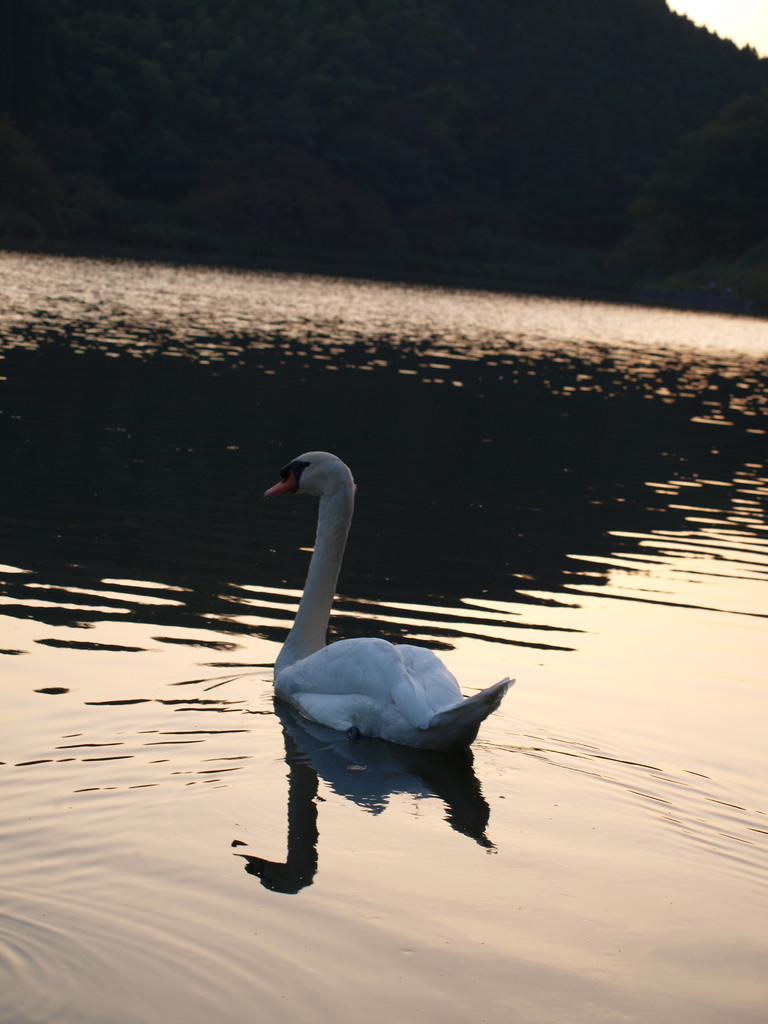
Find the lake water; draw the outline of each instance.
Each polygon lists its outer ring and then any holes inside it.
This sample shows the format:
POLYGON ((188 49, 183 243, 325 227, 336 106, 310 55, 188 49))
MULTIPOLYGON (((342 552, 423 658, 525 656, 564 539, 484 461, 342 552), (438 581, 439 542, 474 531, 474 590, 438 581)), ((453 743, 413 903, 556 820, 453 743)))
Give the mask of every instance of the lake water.
POLYGON ((352 1022, 763 1024, 768 1013, 768 545, 767 540, 768 323, 762 320, 556 299, 142 263, 0 253, 0 480, 0 659, 3 699, 0 756, 0 1020, 17 1024, 352 1022), (468 693, 509 674, 518 680, 465 759, 418 753, 375 741, 353 742, 297 720, 271 699, 271 667, 301 592, 317 514, 312 500, 261 501, 284 462, 314 447, 336 451, 356 473, 358 502, 332 623, 333 637, 376 634, 437 649, 468 693))

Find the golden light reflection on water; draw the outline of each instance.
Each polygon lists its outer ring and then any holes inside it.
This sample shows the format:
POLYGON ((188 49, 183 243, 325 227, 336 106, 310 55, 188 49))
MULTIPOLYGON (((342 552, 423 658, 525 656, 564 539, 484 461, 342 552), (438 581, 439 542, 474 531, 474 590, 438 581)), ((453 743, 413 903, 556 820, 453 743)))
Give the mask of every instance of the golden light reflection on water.
MULTIPOLYGON (((387 334, 396 338, 418 337, 423 354, 440 360, 456 346, 458 359, 500 354, 521 343, 534 350, 576 346, 579 355, 599 360, 621 348, 632 352, 625 365, 639 375, 643 374, 642 353, 648 352, 648 370, 660 361, 678 362, 686 350, 714 358, 764 357, 768 352, 768 327, 763 320, 585 301, 327 278, 131 262, 61 258, 0 252, 0 281, 6 300, 0 315, 0 328, 7 341, 16 336, 19 344, 35 344, 51 329, 65 330, 73 323, 95 343, 118 350, 127 345, 134 353, 151 352, 167 336, 181 347, 165 349, 212 360, 226 355, 227 342, 261 333, 307 343, 306 356, 315 356, 319 346, 327 358, 343 355, 348 343, 387 334)), ((452 364, 439 361, 435 369, 449 370, 452 364)))

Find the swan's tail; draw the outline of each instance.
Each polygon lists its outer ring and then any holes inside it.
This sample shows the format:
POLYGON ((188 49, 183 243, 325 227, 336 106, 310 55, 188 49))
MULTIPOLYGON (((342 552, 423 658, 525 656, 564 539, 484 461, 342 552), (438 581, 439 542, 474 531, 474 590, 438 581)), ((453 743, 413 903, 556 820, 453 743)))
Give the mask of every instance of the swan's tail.
POLYGON ((428 727, 430 741, 429 745, 432 749, 453 750, 466 750, 475 739, 482 721, 497 709, 510 686, 514 684, 514 680, 507 678, 434 715, 428 727))

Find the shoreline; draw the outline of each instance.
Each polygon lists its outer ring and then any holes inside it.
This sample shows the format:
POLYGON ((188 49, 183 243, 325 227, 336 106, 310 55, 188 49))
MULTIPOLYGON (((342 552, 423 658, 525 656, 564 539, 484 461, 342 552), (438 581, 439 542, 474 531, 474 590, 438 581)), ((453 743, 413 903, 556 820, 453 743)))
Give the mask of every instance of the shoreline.
POLYGON ((660 282, 632 282, 607 272, 601 281, 600 265, 609 255, 595 250, 567 250, 530 245, 531 250, 549 258, 545 261, 484 263, 480 261, 454 259, 446 260, 415 254, 404 258, 375 261, 365 257, 355 261, 351 254, 324 252, 299 253, 294 250, 255 252, 236 246, 222 248, 163 246, 79 240, 39 240, 33 242, 0 238, 0 251, 79 258, 132 260, 141 262, 173 263, 204 267, 268 273, 313 275, 419 286, 533 295, 724 314, 763 319, 768 317, 768 308, 755 299, 726 292, 682 288, 660 282))

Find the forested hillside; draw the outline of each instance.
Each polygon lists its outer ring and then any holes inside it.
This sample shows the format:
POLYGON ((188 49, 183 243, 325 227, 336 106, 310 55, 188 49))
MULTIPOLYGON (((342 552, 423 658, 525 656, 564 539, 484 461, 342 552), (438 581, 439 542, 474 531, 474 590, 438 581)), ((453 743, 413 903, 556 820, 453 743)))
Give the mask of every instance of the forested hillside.
POLYGON ((713 120, 726 105, 768 86, 768 63, 670 12, 661 0, 292 0, 0 0, 0 113, 0 206, 0 227, 9 238, 32 235, 213 248, 237 247, 246 254, 324 253, 372 262, 513 260, 524 243, 611 249, 629 232, 631 203, 681 137, 713 120))

